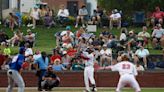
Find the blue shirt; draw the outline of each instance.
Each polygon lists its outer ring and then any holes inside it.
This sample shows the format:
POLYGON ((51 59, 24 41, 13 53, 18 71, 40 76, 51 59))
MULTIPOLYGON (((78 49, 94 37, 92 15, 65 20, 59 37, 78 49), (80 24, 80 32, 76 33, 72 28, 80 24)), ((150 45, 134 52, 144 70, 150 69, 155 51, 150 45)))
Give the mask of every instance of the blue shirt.
POLYGON ((58 71, 62 71, 63 70, 62 67, 64 67, 60 64, 61 65, 53 65, 53 70, 58 71))
POLYGON ((47 69, 49 62, 48 58, 46 56, 45 61, 44 61, 42 57, 40 57, 38 58, 34 61, 34 64, 38 64, 40 70, 44 70, 47 69))
POLYGON ((13 58, 11 63, 9 64, 10 68, 11 69, 19 71, 22 67, 22 65, 25 60, 25 56, 21 54, 19 54, 13 58))

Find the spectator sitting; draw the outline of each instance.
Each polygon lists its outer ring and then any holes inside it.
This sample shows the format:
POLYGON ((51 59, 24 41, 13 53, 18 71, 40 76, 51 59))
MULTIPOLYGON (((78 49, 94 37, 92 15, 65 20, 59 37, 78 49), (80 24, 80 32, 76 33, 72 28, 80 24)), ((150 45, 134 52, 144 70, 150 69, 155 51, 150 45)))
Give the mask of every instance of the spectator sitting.
POLYGON ((11 46, 14 47, 14 45, 18 45, 18 43, 22 42, 24 40, 23 35, 23 33, 19 30, 15 32, 13 37, 10 39, 6 41, 10 44, 11 42, 11 46))
POLYGON ((113 13, 109 16, 110 24, 110 29, 112 29, 114 24, 116 24, 118 27, 118 29, 121 28, 121 14, 117 11, 119 10, 115 9, 111 12, 113 13))
POLYGON ((143 28, 143 31, 138 33, 138 41, 142 43, 144 47, 147 45, 150 37, 150 35, 147 31, 147 27, 145 26, 143 26, 142 30, 143 28))
POLYGON ((66 68, 61 64, 59 59, 57 60, 56 60, 52 66, 52 67, 54 71, 59 71, 66 70, 66 68))
POLYGON ((0 33, 0 43, 2 46, 5 42, 5 44, 8 42, 6 42, 9 38, 7 34, 1 30, 0 33))
POLYGON ((66 30, 68 31, 64 31, 61 33, 62 37, 62 47, 66 48, 67 50, 68 48, 73 46, 73 41, 74 41, 73 37, 74 39, 74 35, 70 30, 70 26, 68 29, 66 26, 66 30))
POLYGON ((9 13, 9 27, 11 30, 12 32, 14 29, 16 21, 14 16, 13 13, 9 13))
POLYGON ((58 15, 59 20, 62 25, 69 21, 69 17, 68 19, 69 15, 69 13, 68 9, 66 9, 64 5, 61 5, 61 7, 58 12, 57 17, 58 15))
POLYGON ((27 59, 29 55, 30 57, 32 55, 33 57, 33 51, 28 42, 27 44, 26 42, 25 46, 26 50, 25 51, 25 55, 27 59))
POLYGON ((119 38, 121 45, 124 45, 127 40, 127 29, 126 28, 122 28, 121 31, 120 38, 119 38))
POLYGON ((9 56, 11 55, 11 49, 10 49, 8 44, 5 44, 5 47, 3 52, 6 57, 6 55, 9 56))
POLYGON ((35 40, 35 33, 31 33, 33 32, 29 29, 27 31, 28 34, 25 36, 25 40, 28 44, 29 42, 30 47, 32 48, 34 44, 35 40))
POLYGON ((3 53, 2 49, 0 47, 0 71, 1 69, 2 68, 5 61, 5 55, 3 53))
POLYGON ((137 51, 136 50, 134 58, 134 62, 137 66, 137 62, 143 61, 145 69, 146 67, 147 69, 147 58, 149 54, 149 53, 148 49, 145 49, 142 45, 141 43, 139 50, 138 48, 137 51))
POLYGON ((53 52, 53 54, 50 59, 51 60, 51 64, 53 64, 57 61, 59 61, 61 64, 62 57, 59 55, 58 50, 54 49, 53 52))
POLYGON ((144 67, 141 65, 140 64, 138 61, 136 65, 135 64, 137 71, 145 71, 144 67))
POLYGON ((155 12, 153 12, 151 22, 153 26, 154 27, 157 23, 158 25, 158 23, 162 25, 163 23, 164 14, 161 10, 160 12, 160 7, 156 6, 158 7, 155 7, 155 12))
POLYGON ((39 50, 36 50, 33 56, 34 60, 36 60, 41 57, 41 54, 39 50))
POLYGON ((98 14, 97 10, 93 10, 93 12, 92 19, 91 19, 94 25, 95 24, 99 24, 101 19, 99 13, 98 14))
POLYGON ((35 5, 31 13, 32 20, 33 24, 32 27, 33 25, 32 29, 35 29, 37 21, 40 19, 40 9, 39 11, 38 6, 35 5))
POLYGON ((103 10, 103 14, 101 16, 101 23, 103 24, 101 24, 103 28, 110 26, 109 25, 109 21, 107 20, 109 20, 106 10, 103 10))
POLYGON ((82 24, 82 27, 85 27, 85 23, 83 22, 88 21, 89 17, 88 19, 88 12, 85 5, 82 5, 81 9, 79 9, 78 16, 77 16, 75 28, 77 28, 80 20, 81 20, 82 24))
POLYGON ((160 45, 161 46, 164 46, 163 42, 164 44, 164 30, 161 25, 162 24, 157 24, 157 28, 153 30, 152 35, 153 39, 152 44, 153 48, 157 49, 161 49, 160 45))
POLYGON ((69 55, 68 56, 67 51, 63 51, 62 61, 62 65, 67 69, 69 69, 71 65, 71 59, 69 55))
POLYGON ((49 12, 45 15, 44 19, 45 23, 45 25, 48 29, 54 25, 55 25, 55 23, 52 16, 51 17, 49 12))
POLYGON ((73 71, 79 71, 84 70, 84 64, 82 60, 77 59, 76 58, 73 62, 71 69, 73 71))
POLYGON ((100 66, 106 66, 110 65, 112 61, 111 62, 112 58, 112 50, 106 47, 108 46, 104 44, 102 49, 100 51, 100 56, 101 54, 100 59, 100 66), (105 61, 106 61, 106 62, 105 63, 105 61))
POLYGON ((53 70, 52 66, 50 66, 52 65, 48 66, 46 73, 43 75, 42 79, 43 81, 41 83, 42 89, 45 89, 47 91, 51 91, 53 87, 58 87, 60 83, 60 81, 59 77, 57 77, 53 70))
POLYGON ((137 48, 137 41, 135 40, 137 40, 136 36, 134 32, 134 30, 130 30, 132 31, 129 31, 129 33, 127 37, 127 43, 126 44, 128 48, 127 47, 128 51, 129 53, 132 49, 133 50, 137 48))

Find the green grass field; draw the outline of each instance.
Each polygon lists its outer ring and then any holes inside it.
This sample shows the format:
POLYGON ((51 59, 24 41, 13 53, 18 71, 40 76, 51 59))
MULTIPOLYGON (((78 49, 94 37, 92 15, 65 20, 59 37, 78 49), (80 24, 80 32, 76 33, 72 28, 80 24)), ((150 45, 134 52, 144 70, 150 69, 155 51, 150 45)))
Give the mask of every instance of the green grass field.
MULTIPOLYGON (((55 88, 50 92, 83 92, 84 90, 84 88, 78 88, 74 87, 68 88, 63 87, 65 88, 62 87, 58 87, 60 88, 55 88)), ((164 92, 164 88, 142 88, 142 91, 140 92, 164 92)), ((101 88, 103 87, 97 89, 99 90, 96 92, 115 92, 115 88, 107 88, 109 87, 101 88)), ((25 92, 39 92, 35 89, 37 88, 27 88, 26 87, 25 92)), ((122 92, 134 92, 134 90, 130 88, 124 88, 122 92)), ((0 88, 0 92, 5 92, 5 88, 0 88)), ((13 92, 17 92, 17 88, 16 90, 15 88, 13 92)), ((44 92, 43 90, 42 92, 44 92)))

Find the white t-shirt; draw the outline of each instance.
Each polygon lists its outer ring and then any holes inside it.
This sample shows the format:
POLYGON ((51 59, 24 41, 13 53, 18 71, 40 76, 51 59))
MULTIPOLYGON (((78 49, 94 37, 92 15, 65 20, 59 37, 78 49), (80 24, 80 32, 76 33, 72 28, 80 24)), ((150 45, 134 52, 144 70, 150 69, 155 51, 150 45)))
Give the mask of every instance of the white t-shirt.
POLYGON ((111 14, 110 17, 112 20, 116 20, 120 18, 121 18, 121 14, 119 13, 115 13, 117 14, 111 14))
POLYGON ((31 48, 27 48, 25 52, 25 56, 33 55, 33 52, 31 48))
POLYGON ((120 75, 120 76, 126 74, 131 74, 135 76, 139 74, 138 73, 136 69, 135 65, 130 62, 126 61, 121 61, 123 62, 120 62, 112 66, 111 65, 111 70, 114 71, 118 71, 120 75))
POLYGON ((59 9, 57 16, 62 17, 68 17, 69 15, 68 9, 64 9, 63 11, 63 9, 59 9))
POLYGON ((137 55, 142 58, 147 56, 148 54, 149 56, 149 51, 146 49, 140 50, 142 49, 138 49, 135 53, 137 55))
POLYGON ((39 14, 40 10, 38 8, 35 12, 35 10, 32 11, 31 16, 37 20, 39 20, 39 14))
POLYGON ((121 33, 120 37, 120 41, 124 40, 125 42, 127 38, 125 33, 121 33))
POLYGON ((104 54, 108 55, 112 55, 112 50, 110 49, 105 49, 107 50, 102 49, 100 52, 101 55, 105 55, 104 54))

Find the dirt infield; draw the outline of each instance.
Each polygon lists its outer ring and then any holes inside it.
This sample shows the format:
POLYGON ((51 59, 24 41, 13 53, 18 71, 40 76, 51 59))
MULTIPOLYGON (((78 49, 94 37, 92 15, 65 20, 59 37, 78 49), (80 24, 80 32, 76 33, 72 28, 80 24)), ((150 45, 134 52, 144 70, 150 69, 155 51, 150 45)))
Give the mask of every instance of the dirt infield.
MULTIPOLYGON (((59 88, 55 88, 50 92, 83 92, 84 88, 82 87, 78 88, 80 87, 57 87, 59 88)), ((164 88, 142 88, 142 92, 164 92, 164 88)), ((111 88, 105 87, 106 88, 101 87, 99 89, 98 87, 98 92, 115 92, 115 88, 111 88)), ((38 92, 36 87, 26 87, 25 90, 25 92, 38 92)), ((125 90, 124 88, 122 92, 134 92, 133 89, 129 88, 125 88, 125 90)), ((0 88, 0 92, 5 92, 6 88, 0 88)), ((17 92, 17 87, 16 89, 15 87, 13 92, 17 92)), ((48 92, 46 91, 41 91, 44 92, 48 92)))

